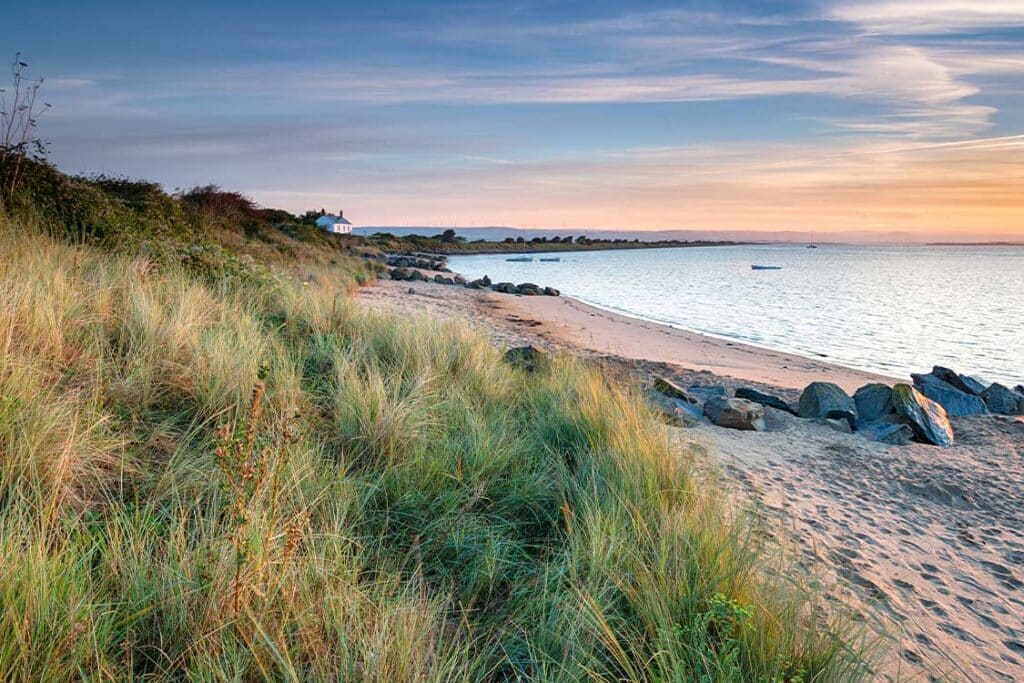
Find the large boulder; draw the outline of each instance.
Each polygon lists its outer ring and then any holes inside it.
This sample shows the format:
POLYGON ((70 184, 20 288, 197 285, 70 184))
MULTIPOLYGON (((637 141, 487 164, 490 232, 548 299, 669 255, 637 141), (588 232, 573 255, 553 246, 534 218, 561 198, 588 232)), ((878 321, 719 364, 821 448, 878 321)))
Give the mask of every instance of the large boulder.
POLYGON ((993 383, 983 392, 982 397, 989 410, 995 413, 1006 415, 1024 415, 1024 396, 999 383, 993 383))
POLYGON ((542 367, 547 362, 547 353, 532 346, 523 346, 519 347, 509 348, 505 353, 503 357, 503 361, 514 367, 528 372, 532 372, 542 367))
POLYGON ((765 431, 764 409, 762 405, 744 399, 723 397, 710 398, 704 405, 704 413, 715 425, 739 430, 760 431, 765 431))
POLYGON ((988 412, 985 402, 979 396, 962 391, 948 384, 936 382, 928 382, 919 386, 919 391, 928 398, 940 404, 949 416, 964 416, 984 414, 988 412))
POLYGON ((1014 387, 1014 391, 1022 395, 1024 395, 1024 385, 1017 385, 1014 387))
POLYGON ((454 280, 439 273, 434 276, 434 281, 439 284, 447 285, 451 285, 455 284, 454 280))
POLYGON ((500 282, 491 286, 492 291, 501 293, 514 294, 516 293, 516 285, 510 282, 500 282))
POLYGON ((545 286, 543 292, 544 295, 549 296, 554 296, 556 297, 561 295, 559 290, 549 286, 545 286))
POLYGON ((376 274, 377 279, 384 280, 392 280, 391 274, 387 271, 378 271, 376 274))
POLYGON ((852 429, 856 429, 857 410, 855 402, 844 390, 834 383, 826 382, 813 382, 806 387, 800 396, 798 412, 800 417, 809 418, 820 418, 845 419, 852 429))
POLYGON ((942 406, 926 397, 910 385, 901 383, 893 387, 893 405, 898 420, 911 428, 916 439, 922 442, 940 446, 951 446, 954 441, 953 431, 946 414, 942 406))
POLYGON ((703 385, 691 384, 687 390, 687 393, 703 403, 714 398, 726 398, 728 395, 725 387, 717 385, 703 385))
POLYGON ((872 422, 868 423, 860 423, 858 432, 875 441, 892 445, 903 445, 911 441, 913 437, 913 431, 907 424, 886 422, 872 422))
POLYGON ((516 293, 523 295, 532 296, 542 295, 543 291, 540 287, 532 283, 522 283, 516 287, 516 293))
POLYGON ((681 401, 690 405, 700 406, 703 402, 686 390, 671 380, 663 377, 657 377, 654 381, 653 386, 656 391, 672 399, 681 401))
POLYGON ((453 279, 455 285, 464 286, 468 284, 466 279, 462 275, 458 274, 454 274, 453 279))
POLYGON ((747 400, 790 413, 796 415, 797 411, 785 401, 779 397, 759 391, 755 389, 746 387, 736 388, 735 393, 735 397, 747 400))
POLYGON ((879 383, 870 383, 857 389, 853 397, 859 422, 873 422, 893 412, 892 395, 892 387, 879 383))
POLYGON ((962 375, 948 368, 941 366, 933 366, 931 374, 949 384, 960 391, 973 395, 980 396, 987 386, 975 378, 967 375, 962 375))
POLYGON ((703 412, 701 406, 691 404, 682 400, 672 398, 658 391, 647 391, 646 395, 649 402, 667 424, 678 427, 687 428, 697 426, 703 420, 703 412))
POLYGON ((409 279, 412 272, 408 268, 402 267, 397 267, 390 270, 390 275, 393 280, 405 280, 409 279))

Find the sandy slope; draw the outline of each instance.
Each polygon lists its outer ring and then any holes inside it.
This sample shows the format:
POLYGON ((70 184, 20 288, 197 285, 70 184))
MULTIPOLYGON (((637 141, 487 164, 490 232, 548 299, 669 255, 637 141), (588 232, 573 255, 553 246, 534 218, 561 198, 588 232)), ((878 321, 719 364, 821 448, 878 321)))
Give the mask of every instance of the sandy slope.
MULTIPOLYGON (((688 446, 704 446, 737 492, 788 533, 811 566, 835 582, 835 593, 854 606, 870 629, 885 634, 894 647, 881 665, 887 679, 1024 680, 1024 420, 986 416, 955 420, 957 445, 946 450, 918 444, 891 448, 770 409, 767 433, 736 432, 707 424, 690 430, 671 429, 673 437, 688 446)), ((815 379, 830 379, 850 390, 878 377, 822 362, 745 346, 606 313, 566 298, 516 297, 423 283, 416 284, 385 282, 359 292, 364 305, 468 320, 501 345, 528 343, 565 348, 642 375, 673 375, 678 381, 757 386, 795 400, 797 388, 815 379)))

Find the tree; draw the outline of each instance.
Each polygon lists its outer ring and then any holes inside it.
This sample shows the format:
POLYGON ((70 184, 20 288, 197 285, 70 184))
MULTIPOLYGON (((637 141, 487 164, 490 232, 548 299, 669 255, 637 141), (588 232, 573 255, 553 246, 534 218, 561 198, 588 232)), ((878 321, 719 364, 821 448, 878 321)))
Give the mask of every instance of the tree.
POLYGON ((456 241, 456 233, 454 229, 445 229, 441 234, 439 239, 443 242, 450 243, 456 241))
POLYGON ((31 79, 24 74, 28 64, 22 60, 21 53, 17 53, 11 65, 12 83, 10 88, 0 88, 0 182, 0 197, 13 197, 20 179, 23 163, 26 158, 39 159, 46 155, 46 143, 35 134, 39 116, 51 106, 47 102, 37 106, 37 97, 43 82, 43 78, 31 79))

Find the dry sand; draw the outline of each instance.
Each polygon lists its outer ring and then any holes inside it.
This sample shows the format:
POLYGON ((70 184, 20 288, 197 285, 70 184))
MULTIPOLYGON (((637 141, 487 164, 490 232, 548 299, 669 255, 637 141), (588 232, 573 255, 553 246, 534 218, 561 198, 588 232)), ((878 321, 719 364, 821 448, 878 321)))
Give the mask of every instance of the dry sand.
MULTIPOLYGON (((850 606, 872 632, 882 634, 892 646, 879 668, 879 678, 894 680, 1024 680, 1024 420, 989 416, 953 419, 957 444, 948 450, 919 444, 887 446, 769 409, 769 431, 758 433, 727 430, 707 424, 690 430, 669 429, 681 447, 705 449, 728 484, 759 513, 778 522, 812 569, 830 583, 833 594, 850 606)), ((565 349, 646 375, 666 375, 684 383, 756 386, 792 400, 808 381, 826 379, 851 390, 866 382, 888 379, 814 360, 752 347, 607 313, 565 297, 518 297, 425 283, 414 284, 385 281, 358 293, 366 306, 468 321, 501 345, 529 344, 565 349)))

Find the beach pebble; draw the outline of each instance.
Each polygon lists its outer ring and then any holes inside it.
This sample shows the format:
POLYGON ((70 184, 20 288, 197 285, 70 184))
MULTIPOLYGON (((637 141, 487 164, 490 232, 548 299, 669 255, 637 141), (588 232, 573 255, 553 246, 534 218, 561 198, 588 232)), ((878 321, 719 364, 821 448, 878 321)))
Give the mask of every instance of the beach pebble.
POLYGON ((704 413, 714 424, 723 427, 741 430, 756 431, 765 431, 764 406, 744 399, 717 396, 710 399, 704 404, 704 413))

